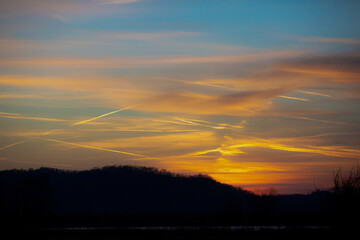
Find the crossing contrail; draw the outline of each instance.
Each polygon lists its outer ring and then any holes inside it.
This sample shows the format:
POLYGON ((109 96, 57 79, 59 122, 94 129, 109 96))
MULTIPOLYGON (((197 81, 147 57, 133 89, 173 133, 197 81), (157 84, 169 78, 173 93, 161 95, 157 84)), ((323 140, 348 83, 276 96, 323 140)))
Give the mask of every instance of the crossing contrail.
POLYGON ((96 120, 103 117, 116 113, 122 111, 126 110, 135 106, 137 105, 133 105, 131 106, 130 106, 120 109, 104 114, 101 115, 90 119, 85 120, 72 124, 70 127, 77 125, 83 124, 91 121, 96 120))
POLYGON ((140 157, 148 157, 143 155, 127 152, 110 149, 103 148, 92 146, 80 144, 63 141, 54 139, 42 138, 38 137, 38 139, 39 139, 56 142, 66 144, 75 146, 84 148, 88 148, 105 151, 111 152, 118 153, 135 156, 140 157))
MULTIPOLYGON (((69 126, 69 127, 73 127, 74 126, 83 124, 88 122, 93 121, 106 116, 122 111, 126 110, 135 106, 137 105, 132 105, 121 109, 120 109, 104 114, 101 115, 96 117, 78 122, 75 123, 69 126)), ((0 150, 1 150, 12 147, 13 146, 27 142, 32 140, 22 140, 24 141, 17 142, 0 148, 0 150)), ((54 129, 47 132, 42 133, 42 135, 47 135, 55 131, 59 130, 61 129, 54 129)), ((88 146, 88 147, 93 148, 95 147, 88 146)), ((135 155, 138 156, 142 156, 140 155, 135 155)), ((56 141, 58 140, 54 140, 52 141, 56 141)), ((114 151, 116 151, 115 149, 114 151)))
POLYGON ((18 142, 5 146, 0 148, 0 150, 1 150, 12 147, 13 146, 23 143, 30 141, 31 140, 24 140, 19 142, 18 142))

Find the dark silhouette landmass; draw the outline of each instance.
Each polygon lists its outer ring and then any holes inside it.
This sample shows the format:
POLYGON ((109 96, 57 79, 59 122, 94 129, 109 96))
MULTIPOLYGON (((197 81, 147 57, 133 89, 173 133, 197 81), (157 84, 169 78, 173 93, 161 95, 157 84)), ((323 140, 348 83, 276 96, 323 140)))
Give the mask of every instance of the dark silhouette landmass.
POLYGON ((0 172, 0 205, 2 214, 17 219, 33 219, 30 223, 34 223, 34 219, 39 220, 53 217, 58 218, 103 218, 139 217, 156 216, 217 215, 229 211, 243 211, 247 208, 245 199, 252 196, 249 192, 224 184, 219 183, 207 176, 203 175, 187 176, 147 167, 118 166, 84 171, 69 171, 46 168, 42 168, 35 170, 10 170, 0 172))
POLYGON ((10 228, 26 228, 30 227, 51 228, 86 227, 189 226, 250 226, 255 225, 300 226, 358 226, 357 218, 359 211, 359 188, 355 181, 356 189, 349 189, 349 181, 338 174, 334 178, 335 186, 333 191, 325 191, 317 190, 309 194, 277 195, 275 191, 270 191, 266 194, 256 195, 243 189, 220 183, 205 175, 186 175, 176 174, 154 168, 127 166, 112 166, 82 171, 71 171, 47 168, 23 170, 10 170, 0 171, 0 211, 2 218, 7 220, 1 227, 10 228))

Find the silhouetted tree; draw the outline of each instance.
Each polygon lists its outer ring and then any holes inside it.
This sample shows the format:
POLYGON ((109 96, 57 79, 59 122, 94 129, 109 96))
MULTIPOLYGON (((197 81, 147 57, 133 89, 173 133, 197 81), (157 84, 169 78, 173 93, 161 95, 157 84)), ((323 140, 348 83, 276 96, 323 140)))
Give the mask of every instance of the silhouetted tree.
POLYGON ((335 196, 334 211, 336 215, 336 219, 339 223, 346 224, 353 224, 357 223, 357 220, 354 223, 354 219, 358 218, 360 213, 360 167, 353 167, 348 173, 349 174, 344 174, 340 168, 338 170, 333 177, 333 189, 335 196))
POLYGON ((261 196, 262 208, 262 215, 263 213, 265 217, 270 217, 274 215, 276 211, 277 199, 278 192, 277 191, 274 187, 269 187, 269 189, 268 190, 263 192, 261 196))

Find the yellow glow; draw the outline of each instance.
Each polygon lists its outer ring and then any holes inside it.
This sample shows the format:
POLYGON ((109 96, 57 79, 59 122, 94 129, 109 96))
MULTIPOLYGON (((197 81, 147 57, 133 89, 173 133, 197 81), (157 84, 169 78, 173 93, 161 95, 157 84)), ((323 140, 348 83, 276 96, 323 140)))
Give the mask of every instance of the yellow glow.
POLYGON ((188 154, 189 155, 202 155, 214 152, 218 152, 222 154, 223 155, 234 155, 240 153, 246 153, 242 151, 235 148, 232 148, 231 146, 229 147, 221 147, 214 149, 207 150, 203 151, 196 152, 188 154))
POLYGON ((239 185, 239 186, 251 184, 251 185, 266 184, 274 184, 283 182, 287 182, 289 178, 293 177, 293 174, 289 173, 209 173, 208 175, 212 177, 216 180, 223 183, 234 185, 239 185))
POLYGON ((168 123, 182 125, 191 125, 191 126, 195 125, 199 125, 200 124, 195 124, 191 122, 181 121, 166 120, 154 119, 156 120, 152 120, 155 121, 164 123, 168 123))
POLYGON ((354 158, 358 158, 359 154, 360 154, 360 150, 352 149, 345 149, 334 146, 321 147, 315 146, 296 147, 283 144, 270 140, 259 139, 253 140, 255 139, 244 139, 240 140, 232 140, 232 143, 224 144, 219 148, 195 152, 188 155, 201 155, 206 154, 212 152, 218 152, 224 155, 233 155, 239 153, 244 153, 238 148, 245 148, 258 147, 271 149, 292 152, 299 152, 320 154, 330 156, 341 157, 354 158), (235 143, 236 142, 242 142, 240 143, 235 143))
POLYGON ((267 183, 273 183, 289 177, 290 173, 287 168, 272 165, 271 163, 245 162, 239 162, 231 161, 223 157, 220 157, 214 160, 210 158, 202 158, 199 156, 192 156, 187 158, 186 156, 169 158, 163 162, 165 168, 175 172, 180 171, 186 171, 205 174, 209 175, 216 180, 224 183, 237 185, 267 183))

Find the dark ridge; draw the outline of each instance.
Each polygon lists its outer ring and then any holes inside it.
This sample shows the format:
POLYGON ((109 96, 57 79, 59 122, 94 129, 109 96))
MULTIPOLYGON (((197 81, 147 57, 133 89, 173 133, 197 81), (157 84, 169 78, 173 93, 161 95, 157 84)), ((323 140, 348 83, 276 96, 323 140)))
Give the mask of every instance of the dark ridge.
POLYGON ((48 168, 21 170, 10 170, 0 171, 0 212, 2 217, 8 221, 1 227, 28 226, 53 227, 96 226, 160 226, 179 225, 183 226, 204 225, 304 225, 333 225, 346 223, 352 226, 352 221, 343 221, 347 216, 343 211, 339 211, 339 206, 345 206, 336 193, 327 191, 318 191, 305 195, 275 195, 277 191, 259 196, 238 188, 218 182, 206 175, 190 175, 176 174, 150 167, 118 166, 110 166, 82 171, 71 171, 48 168))
POLYGON ((50 217, 66 218, 70 217, 89 218, 104 217, 109 218, 129 216, 188 216, 218 215, 224 212, 228 206, 235 205, 239 208, 245 208, 244 200, 249 193, 239 188, 220 183, 205 175, 186 175, 174 174, 167 171, 148 167, 120 166, 111 166, 82 171, 70 171, 47 168, 24 170, 8 170, 0 172, 0 192, 1 196, 0 207, 2 214, 12 218, 31 219, 44 219, 50 217))

